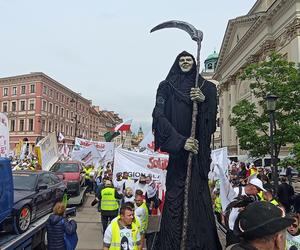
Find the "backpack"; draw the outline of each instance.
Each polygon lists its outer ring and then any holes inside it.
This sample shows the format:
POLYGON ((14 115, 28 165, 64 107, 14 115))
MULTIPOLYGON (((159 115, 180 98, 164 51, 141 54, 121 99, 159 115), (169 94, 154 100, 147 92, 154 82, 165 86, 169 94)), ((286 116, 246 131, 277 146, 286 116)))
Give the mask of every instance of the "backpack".
MULTIPOLYGON (((75 250, 78 242, 78 236, 76 231, 72 234, 68 234, 64 233, 64 241, 66 249, 67 250, 75 250)), ((65 223, 63 218, 62 223, 63 224, 65 223)))

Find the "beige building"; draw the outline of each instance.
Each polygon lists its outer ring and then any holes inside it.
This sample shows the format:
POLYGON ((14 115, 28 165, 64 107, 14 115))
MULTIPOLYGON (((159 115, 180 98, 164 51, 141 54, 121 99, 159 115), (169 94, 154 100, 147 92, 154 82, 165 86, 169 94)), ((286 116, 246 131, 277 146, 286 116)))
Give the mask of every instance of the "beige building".
MULTIPOLYGON (((220 51, 216 72, 213 78, 219 82, 220 127, 222 146, 227 146, 230 155, 244 155, 248 152, 243 152, 239 147, 239 142, 234 127, 231 127, 229 121, 232 108, 241 100, 246 99, 252 102, 257 102, 250 91, 249 82, 238 79, 239 72, 244 69, 247 64, 259 61, 265 59, 270 52, 275 50, 284 55, 290 61, 300 62, 300 0, 257 0, 247 15, 238 17, 234 19, 229 20, 220 51)), ((284 148, 281 153, 285 155, 284 148)))

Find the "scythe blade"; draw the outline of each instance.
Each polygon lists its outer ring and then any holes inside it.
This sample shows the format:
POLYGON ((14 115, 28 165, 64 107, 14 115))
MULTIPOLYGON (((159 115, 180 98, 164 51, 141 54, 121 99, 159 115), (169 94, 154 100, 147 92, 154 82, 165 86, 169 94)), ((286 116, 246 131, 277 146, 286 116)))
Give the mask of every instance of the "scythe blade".
POLYGON ((177 28, 185 31, 189 34, 192 39, 193 40, 197 42, 201 42, 203 38, 203 32, 199 30, 198 30, 192 25, 186 22, 182 21, 174 20, 170 20, 172 21, 167 21, 160 24, 151 29, 150 33, 151 33, 158 30, 166 28, 177 28))

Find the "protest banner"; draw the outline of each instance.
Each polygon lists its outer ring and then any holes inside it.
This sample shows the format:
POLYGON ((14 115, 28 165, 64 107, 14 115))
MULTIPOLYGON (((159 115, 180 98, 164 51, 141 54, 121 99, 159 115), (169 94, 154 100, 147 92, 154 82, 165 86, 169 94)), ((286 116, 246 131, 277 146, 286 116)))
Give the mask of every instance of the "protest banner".
POLYGON ((228 158, 228 152, 227 147, 222 148, 216 149, 211 151, 211 156, 212 162, 209 176, 211 180, 212 179, 219 179, 219 168, 216 168, 215 165, 218 164, 224 173, 227 174, 228 170, 228 166, 230 162, 228 158))
POLYGON ((134 180, 138 180, 142 173, 147 176, 151 176, 153 180, 155 180, 161 187, 161 188, 165 190, 165 182, 167 170, 168 160, 168 155, 155 153, 143 153, 130 151, 120 148, 116 148, 115 151, 114 167, 113 174, 115 180, 117 172, 128 172, 130 177, 134 180))
POLYGON ((35 151, 37 155, 39 164, 41 165, 43 170, 49 170, 50 167, 58 160, 59 156, 59 155, 56 134, 55 132, 50 134, 46 137, 39 141, 35 148, 35 151))
POLYGON ((90 146, 83 148, 82 147, 74 149, 72 152, 71 157, 74 161, 75 160, 82 162, 85 166, 90 165, 92 165, 98 168, 99 161, 101 160, 101 156, 99 152, 96 148, 94 144, 91 144, 90 146))
POLYGON ((73 150, 74 151, 79 149, 80 148, 86 148, 90 146, 90 145, 94 145, 99 153, 101 157, 101 164, 105 166, 108 162, 112 162, 114 157, 114 143, 112 142, 106 142, 92 141, 80 138, 75 138, 75 146, 73 150))
POLYGON ((9 148, 9 133, 8 120, 7 116, 3 113, 0 113, 0 157, 8 157, 10 151, 9 148))

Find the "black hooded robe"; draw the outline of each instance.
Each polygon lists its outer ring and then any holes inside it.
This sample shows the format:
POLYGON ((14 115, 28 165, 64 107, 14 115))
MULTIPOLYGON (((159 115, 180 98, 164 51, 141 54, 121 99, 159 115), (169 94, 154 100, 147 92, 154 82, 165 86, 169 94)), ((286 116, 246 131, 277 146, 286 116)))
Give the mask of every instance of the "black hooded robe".
MULTIPOLYGON (((182 52, 177 57, 165 81, 161 82, 157 90, 156 103, 153 113, 153 127, 155 139, 155 148, 169 153, 169 162, 167 170, 166 185, 166 193, 163 211, 160 231, 157 237, 155 247, 156 250, 179 250, 182 230, 184 190, 187 168, 188 153, 184 148, 186 139, 190 137, 192 114, 192 103, 190 99, 190 88, 195 86, 196 73, 195 60, 193 57, 194 63, 193 68, 187 73, 182 72, 179 66, 179 58, 182 56, 193 56, 186 52, 182 52)), ((210 164, 210 149, 211 137, 216 128, 217 99, 217 93, 215 85, 199 76, 199 86, 206 98, 204 102, 198 104, 198 112, 196 130, 196 138, 199 142, 199 146, 198 155, 193 156, 192 165, 191 183, 189 193, 189 207, 187 249, 215 250, 222 249, 218 238, 212 206, 210 192, 208 186, 208 175, 210 164)))

